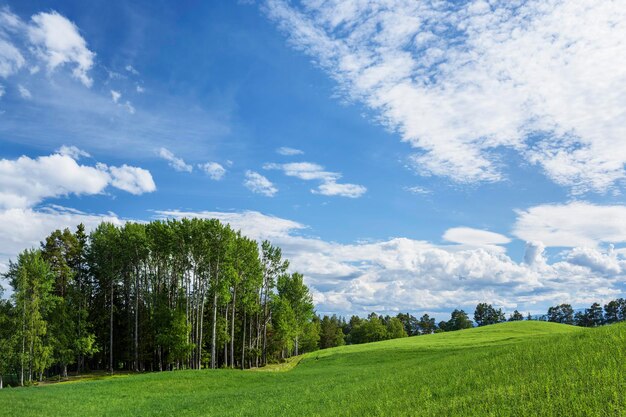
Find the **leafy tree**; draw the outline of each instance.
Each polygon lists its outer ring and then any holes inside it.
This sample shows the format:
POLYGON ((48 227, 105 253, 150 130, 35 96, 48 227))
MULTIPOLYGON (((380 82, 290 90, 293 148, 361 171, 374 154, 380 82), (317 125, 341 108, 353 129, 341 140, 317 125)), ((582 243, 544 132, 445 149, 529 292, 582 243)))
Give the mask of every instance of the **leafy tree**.
POLYGON ((403 324, 397 317, 391 317, 386 326, 387 336, 388 339, 393 339, 406 337, 408 336, 403 324))
POLYGON ((451 314, 451 318, 445 325, 445 331, 453 331, 471 328, 473 327, 473 323, 469 318, 466 312, 462 310, 455 309, 451 314))
POLYGON ((561 305, 550 307, 548 310, 548 321, 553 322, 574 325, 574 312, 572 306, 569 304, 559 304, 561 305))
POLYGON ((605 318, 607 323, 614 323, 626 320, 626 299, 620 298, 611 301, 604 306, 605 318))
POLYGON ((399 314, 395 317, 402 322, 405 331, 407 335, 411 336, 419 334, 419 321, 413 316, 407 313, 397 313, 399 314))
POLYGON ((424 314, 419 320, 418 324, 419 334, 423 335, 432 334, 437 330, 437 326, 434 318, 431 318, 428 314, 424 314))
POLYGON ((483 303, 479 303, 476 308, 474 314, 474 320, 478 326, 482 326, 494 324, 506 321, 504 314, 501 309, 495 309, 491 304, 483 303))
POLYGON ((524 316, 517 310, 513 310, 515 311, 510 315, 509 320, 510 321, 522 321, 524 320, 524 316))

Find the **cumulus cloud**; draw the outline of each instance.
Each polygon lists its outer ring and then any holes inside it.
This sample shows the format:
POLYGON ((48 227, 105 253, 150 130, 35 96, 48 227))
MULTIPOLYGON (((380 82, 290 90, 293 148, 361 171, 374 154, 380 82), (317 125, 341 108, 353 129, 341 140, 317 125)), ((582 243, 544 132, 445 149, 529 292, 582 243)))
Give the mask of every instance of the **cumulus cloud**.
POLYGON ((305 153, 301 150, 297 149, 288 147, 281 147, 275 150, 279 155, 290 156, 301 155, 305 153))
POLYGON ((269 0, 264 10, 288 36, 292 44, 309 55, 338 82, 340 95, 361 102, 377 113, 381 121, 417 150, 411 159, 418 171, 426 175, 442 175, 459 182, 499 181, 503 179, 503 149, 514 150, 531 163, 539 166, 554 182, 567 187, 574 193, 605 191, 625 179, 626 145, 626 99, 622 93, 626 74, 626 9, 618 2, 611 1, 590 3, 583 0, 560 1, 490 2, 475 0, 465 2, 347 1, 339 0, 294 3, 281 0, 269 0))
POLYGON ((244 186, 250 190, 255 193, 264 195, 269 197, 273 197, 278 191, 272 182, 262 175, 256 172, 248 170, 245 174, 244 186))
POLYGON ((135 195, 142 194, 148 192, 152 192, 156 190, 156 186, 149 171, 142 168, 129 166, 125 164, 119 167, 109 167, 109 171, 111 176, 111 185, 116 188, 123 190, 135 195))
POLYGON ((222 179, 226 173, 226 169, 220 164, 216 162, 208 162, 203 164, 198 164, 198 167, 208 175, 212 179, 217 181, 222 179))
POLYGON ((321 185, 311 191, 316 194, 321 194, 331 196, 341 196, 353 198, 359 197, 367 191, 366 187, 354 184, 336 183, 341 177, 340 173, 326 171, 323 167, 317 164, 308 162, 296 162, 283 164, 269 163, 265 164, 263 168, 267 170, 281 170, 285 175, 298 178, 304 180, 316 180, 321 181, 321 185))
POLYGON ((81 35, 77 26, 65 17, 54 11, 48 13, 44 12, 33 15, 28 27, 28 36, 38 55, 46 61, 49 70, 53 70, 59 66, 67 64, 73 66, 72 75, 81 81, 85 86, 90 87, 94 81, 87 74, 92 67, 95 54, 88 49, 86 41, 81 35))
POLYGON ((125 165, 121 167, 109 167, 103 163, 95 166, 82 165, 66 152, 65 154, 58 153, 33 159, 24 155, 16 160, 0 159, 0 208, 26 208, 34 206, 45 199, 70 195, 96 194, 102 193, 107 186, 111 185, 116 188, 136 194, 154 191, 155 186, 149 171, 125 165))
POLYGON ((626 242, 626 206, 620 205, 598 205, 582 201, 563 204, 545 204, 517 211, 517 219, 513 227, 513 235, 525 241, 539 241, 547 246, 556 247, 595 247, 601 243, 615 243, 626 242))
POLYGON ((176 156, 170 151, 163 147, 159 149, 159 156, 167 161, 170 166, 177 171, 182 172, 192 172, 193 166, 186 163, 183 159, 176 156))

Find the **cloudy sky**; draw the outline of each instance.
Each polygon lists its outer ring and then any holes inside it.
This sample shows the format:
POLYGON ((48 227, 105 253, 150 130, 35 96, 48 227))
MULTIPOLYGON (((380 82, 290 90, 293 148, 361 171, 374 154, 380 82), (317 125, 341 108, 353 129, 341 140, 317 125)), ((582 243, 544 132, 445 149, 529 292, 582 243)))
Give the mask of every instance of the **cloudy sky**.
POLYGON ((453 308, 471 309, 484 300, 510 311, 541 313, 551 304, 568 302, 579 308, 621 296, 626 292, 626 9, 620 1, 550 0, 535 1, 289 0, 200 2, 50 1, 19 0, 0 4, 0 271, 23 249, 37 245, 51 230, 84 222, 89 228, 103 220, 118 222, 188 216, 217 217, 257 239, 269 239, 282 247, 294 269, 304 273, 320 313, 427 312, 442 318, 453 308))

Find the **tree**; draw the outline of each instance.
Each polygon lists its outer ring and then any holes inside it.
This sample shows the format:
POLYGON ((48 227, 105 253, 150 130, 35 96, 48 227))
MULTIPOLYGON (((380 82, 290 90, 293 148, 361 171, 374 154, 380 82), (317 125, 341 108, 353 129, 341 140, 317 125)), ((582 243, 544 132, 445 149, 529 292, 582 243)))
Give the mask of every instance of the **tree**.
POLYGON ((471 328, 473 327, 473 323, 469 318, 466 312, 462 310, 455 309, 451 314, 451 318, 445 325, 445 331, 453 331, 471 328))
POLYGON ((522 321, 524 320, 524 316, 518 310, 514 310, 514 312, 510 315, 509 320, 510 321, 522 321))
POLYGON ((474 320, 478 326, 483 326, 488 325, 495 324, 506 321, 504 314, 501 309, 495 309, 491 304, 483 303, 479 303, 476 307, 474 314, 474 320))
POLYGON ((408 336, 403 324, 397 317, 391 317, 386 326, 387 334, 387 339, 393 339, 406 337, 408 336))
POLYGON ((605 318, 607 323, 614 323, 626 320, 626 299, 620 298, 611 301, 604 306, 605 318))
POLYGON ((407 313, 397 313, 399 314, 395 317, 402 322, 405 331, 408 336, 419 335, 419 323, 417 319, 413 316, 407 313))
POLYGON ((279 277, 277 286, 278 292, 278 297, 285 300, 293 313, 294 335, 295 356, 299 354, 299 339, 302 335, 306 324, 314 317, 314 306, 308 288, 304 283, 302 274, 294 273, 290 275, 286 274, 279 277))
MULTIPOLYGON (((3 389, 3 377, 7 374, 11 372, 16 354, 15 349, 15 337, 13 337, 14 332, 13 313, 13 308, 9 300, 3 300, 0 298, 0 389, 3 389)), ((0 287, 0 297, 2 296, 3 292, 2 287, 0 287)))
POLYGON ((550 307, 548 310, 548 321, 553 322, 574 325, 574 312, 570 304, 561 304, 561 305, 550 307))
POLYGON ((52 290, 54 278, 49 266, 44 260, 39 250, 27 250, 18 255, 17 263, 10 262, 9 270, 6 274, 14 291, 12 298, 15 311, 17 336, 19 341, 19 355, 20 385, 24 386, 26 373, 30 384, 33 380, 33 376, 38 374, 41 380, 43 372, 51 363, 51 349, 47 333, 48 326, 45 317, 52 308, 57 300, 52 294, 52 290))
POLYGON ((419 334, 423 335, 432 334, 437 330, 437 326, 434 318, 431 318, 428 314, 424 314, 420 319, 418 323, 419 334))
POLYGON ((334 315, 331 317, 325 315, 320 322, 320 334, 319 347, 323 349, 345 345, 345 340, 340 320, 334 315))

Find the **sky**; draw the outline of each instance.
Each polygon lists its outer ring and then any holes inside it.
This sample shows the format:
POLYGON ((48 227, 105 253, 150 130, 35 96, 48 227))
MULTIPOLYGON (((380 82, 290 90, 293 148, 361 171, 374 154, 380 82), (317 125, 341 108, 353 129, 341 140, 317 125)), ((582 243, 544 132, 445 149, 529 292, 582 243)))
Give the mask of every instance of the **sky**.
POLYGON ((101 221, 122 222, 187 217, 218 218, 256 239, 268 239, 281 247, 293 270, 304 273, 319 314, 428 313, 442 319, 455 307, 471 311, 478 302, 488 302, 507 311, 542 313, 549 306, 566 302, 580 308, 626 295, 626 10, 619 1, 550 0, 536 1, 271 0, 261 1, 18 1, 0 2, 0 272, 24 249, 37 246, 52 230, 84 224, 91 229, 101 221))

